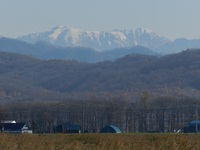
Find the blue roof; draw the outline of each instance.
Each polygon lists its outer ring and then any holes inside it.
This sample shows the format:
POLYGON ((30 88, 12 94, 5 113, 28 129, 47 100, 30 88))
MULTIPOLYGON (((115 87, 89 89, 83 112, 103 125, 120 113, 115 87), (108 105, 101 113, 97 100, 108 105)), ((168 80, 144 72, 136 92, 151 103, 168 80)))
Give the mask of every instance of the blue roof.
POLYGON ((113 125, 108 125, 111 127, 118 133, 121 133, 121 130, 117 127, 113 125))
POLYGON ((195 123, 200 124, 200 120, 195 120, 193 121, 192 121, 188 124, 193 125, 197 124, 195 123))
POLYGON ((101 133, 121 133, 121 130, 117 127, 113 125, 108 125, 104 127, 103 127, 100 132, 101 133))

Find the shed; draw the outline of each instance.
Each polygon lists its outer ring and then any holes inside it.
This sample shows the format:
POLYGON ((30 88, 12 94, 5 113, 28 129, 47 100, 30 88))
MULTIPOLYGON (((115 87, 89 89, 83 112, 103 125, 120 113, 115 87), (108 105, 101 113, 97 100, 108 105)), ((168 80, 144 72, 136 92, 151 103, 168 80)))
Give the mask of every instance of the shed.
POLYGON ((183 128, 184 133, 191 133, 200 132, 200 120, 193 120, 195 121, 191 121, 188 125, 188 126, 183 128))
POLYGON ((69 133, 81 133, 81 126, 79 125, 75 125, 70 123, 66 123, 65 128, 66 131, 64 132, 69 133))
POLYGON ((104 127, 100 130, 100 133, 121 133, 121 130, 117 127, 113 125, 108 125, 104 127))
POLYGON ((64 124, 54 125, 53 129, 54 133, 81 133, 81 126, 79 125, 75 125, 68 122, 64 124))

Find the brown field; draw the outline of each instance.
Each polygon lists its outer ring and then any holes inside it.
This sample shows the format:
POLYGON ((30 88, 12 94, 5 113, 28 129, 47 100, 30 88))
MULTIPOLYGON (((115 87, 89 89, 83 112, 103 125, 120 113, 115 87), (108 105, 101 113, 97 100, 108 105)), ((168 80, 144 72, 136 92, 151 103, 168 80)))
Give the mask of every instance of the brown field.
POLYGON ((11 134, 0 134, 0 150, 200 150, 200 134, 15 134, 17 135, 11 134))

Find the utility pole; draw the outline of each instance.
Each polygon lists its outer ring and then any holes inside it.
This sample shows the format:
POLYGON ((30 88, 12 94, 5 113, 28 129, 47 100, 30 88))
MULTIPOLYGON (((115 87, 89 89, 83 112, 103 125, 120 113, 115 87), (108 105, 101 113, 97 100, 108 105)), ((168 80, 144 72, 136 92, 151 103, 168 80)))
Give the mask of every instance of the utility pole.
POLYGON ((198 105, 196 103, 195 108, 195 131, 197 135, 198 132, 198 105))

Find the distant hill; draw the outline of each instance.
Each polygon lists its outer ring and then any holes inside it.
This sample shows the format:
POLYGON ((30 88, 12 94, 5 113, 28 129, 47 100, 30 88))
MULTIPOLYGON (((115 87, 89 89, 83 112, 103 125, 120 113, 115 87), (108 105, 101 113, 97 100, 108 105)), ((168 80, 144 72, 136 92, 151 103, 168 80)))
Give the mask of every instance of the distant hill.
POLYGON ((200 48, 200 39, 196 39, 190 40, 183 38, 179 39, 177 39, 172 42, 167 43, 155 49, 154 50, 161 53, 166 54, 181 52, 183 50, 189 49, 191 48, 195 49, 193 48, 200 48))
POLYGON ((5 38, 1 37, 3 38, 0 38, 0 51, 11 52, 22 54, 30 55, 37 58, 44 59, 57 59, 72 60, 76 60, 82 62, 88 62, 93 63, 106 60, 110 60, 112 61, 118 58, 125 56, 125 55, 134 53, 150 55, 157 55, 157 54, 149 49, 139 46, 127 48, 121 48, 103 52, 98 52, 90 48, 80 47, 61 47, 50 44, 46 42, 41 42, 41 41, 34 44, 26 43, 26 42, 14 39, 5 38))
POLYGON ((178 97, 189 96, 198 98, 200 95, 200 49, 187 50, 180 53, 161 57, 136 54, 128 55, 113 62, 109 61, 101 62, 93 64, 77 62, 78 61, 50 60, 42 60, 31 57, 33 56, 28 56, 11 53, 1 52, 0 55, 0 100, 8 101, 9 100, 45 100, 43 101, 52 100, 63 100, 67 98, 77 99, 85 99, 96 96, 100 98, 105 98, 109 96, 115 96, 125 94, 129 97, 130 100, 137 100, 140 96, 142 92, 147 91, 150 93, 151 97, 164 96, 173 96, 178 97))
POLYGON ((157 56, 159 54, 147 48, 140 46, 136 46, 134 47, 124 48, 120 48, 107 51, 101 52, 102 57, 103 55, 104 60, 115 60, 116 58, 120 58, 126 56, 124 55, 135 54, 141 54, 153 56, 157 56))

